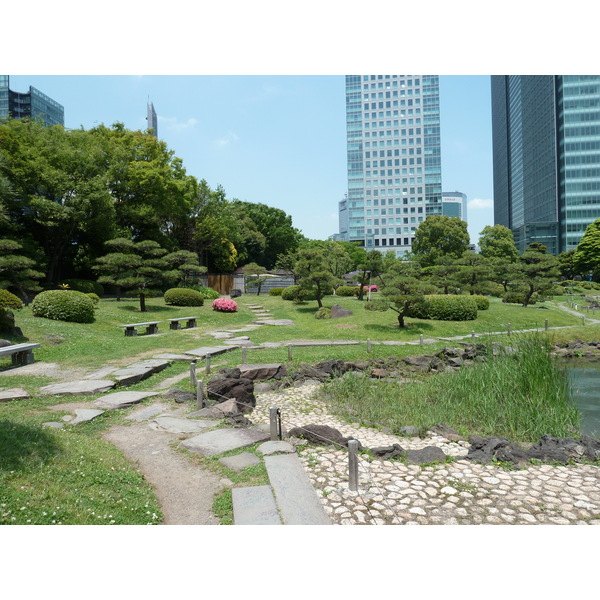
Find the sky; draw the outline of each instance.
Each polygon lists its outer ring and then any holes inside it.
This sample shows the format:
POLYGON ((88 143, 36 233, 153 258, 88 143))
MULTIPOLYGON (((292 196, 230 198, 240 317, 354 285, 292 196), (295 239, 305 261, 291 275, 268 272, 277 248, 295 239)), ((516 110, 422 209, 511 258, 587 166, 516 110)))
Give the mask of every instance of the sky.
MULTIPOLYGON (((32 85, 65 106, 65 127, 87 129, 103 123, 108 126, 118 121, 131 129, 147 129, 146 112, 147 102, 151 100, 158 115, 158 135, 183 162, 188 174, 207 181, 212 188, 222 185, 228 198, 269 205, 284 210, 307 238, 324 239, 339 231, 338 204, 347 190, 346 158, 345 92, 343 75, 178 75, 155 76, 99 75, 22 75, 10 73, 10 88, 23 93, 32 85)), ((440 80, 442 163, 442 186, 444 191, 462 191, 468 198, 467 221, 472 242, 476 242, 484 225, 493 225, 490 84, 489 76, 461 76, 441 75, 440 80)))

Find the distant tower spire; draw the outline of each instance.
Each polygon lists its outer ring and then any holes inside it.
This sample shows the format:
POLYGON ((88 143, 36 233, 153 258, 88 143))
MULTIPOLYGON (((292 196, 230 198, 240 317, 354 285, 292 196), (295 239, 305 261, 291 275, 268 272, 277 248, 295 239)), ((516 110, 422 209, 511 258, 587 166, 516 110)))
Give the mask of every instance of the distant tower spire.
POLYGON ((157 115, 154 108, 153 103, 148 99, 147 106, 147 116, 146 118, 148 122, 148 129, 152 131, 152 135, 158 138, 157 129, 157 115))

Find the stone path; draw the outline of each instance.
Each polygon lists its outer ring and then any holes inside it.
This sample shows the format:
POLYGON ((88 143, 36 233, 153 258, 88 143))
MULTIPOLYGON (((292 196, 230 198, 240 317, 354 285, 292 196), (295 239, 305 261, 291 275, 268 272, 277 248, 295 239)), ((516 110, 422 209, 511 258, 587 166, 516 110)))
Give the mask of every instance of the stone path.
POLYGON ((468 441, 454 442, 433 434, 424 439, 401 437, 382 433, 375 429, 348 424, 328 414, 325 403, 319 399, 320 384, 311 384, 282 392, 260 394, 251 418, 255 423, 269 422, 269 408, 275 406, 281 409, 284 430, 315 423, 336 428, 345 436, 356 438, 366 447, 388 446, 396 443, 408 450, 434 445, 442 449, 445 454, 457 458, 456 462, 424 467, 388 460, 366 460, 359 454, 359 491, 353 492, 348 489, 348 454, 345 448, 326 446, 307 446, 299 455, 325 510, 335 525, 430 524, 600 524, 600 467, 590 465, 562 466, 541 465, 508 472, 496 465, 481 465, 461 458, 468 454, 468 441))
MULTIPOLYGON (((281 409, 284 429, 315 423, 331 425, 347 437, 356 437, 365 447, 387 446, 397 443, 409 451, 435 445, 458 460, 432 467, 422 467, 389 460, 359 460, 359 491, 348 490, 348 456, 345 448, 309 446, 297 439, 300 462, 314 487, 323 512, 301 517, 302 507, 289 508, 289 498, 302 497, 292 491, 285 479, 296 469, 290 462, 299 460, 296 454, 289 456, 289 450, 265 458, 271 478, 283 482, 276 498, 282 515, 288 510, 288 522, 354 524, 600 524, 600 468, 588 465, 557 467, 544 465, 516 471, 504 471, 500 467, 473 463, 462 458, 467 454, 468 442, 454 442, 433 434, 425 439, 399 437, 340 421, 328 413, 326 406, 319 398, 320 385, 314 383, 280 392, 256 393, 257 405, 251 417, 257 429, 214 429, 218 422, 194 418, 189 405, 176 407, 160 403, 142 407, 126 418, 134 422, 131 426, 112 428, 105 437, 120 448, 135 463, 154 486, 165 513, 165 523, 190 524, 216 523, 211 508, 213 495, 233 484, 197 467, 171 447, 174 440, 181 440, 181 447, 206 455, 237 449, 241 453, 220 460, 228 467, 241 471, 261 460, 254 454, 242 451, 246 446, 268 438, 269 408, 274 405, 281 409)), ((109 391, 117 384, 130 385, 164 368, 173 360, 189 361, 230 350, 240 345, 253 345, 247 336, 236 335, 266 325, 289 325, 293 322, 270 319, 262 308, 254 304, 251 308, 261 318, 248 327, 212 333, 214 337, 228 345, 198 348, 181 355, 160 355, 122 369, 107 367, 70 384, 55 384, 44 389, 47 394, 85 394, 109 391)), ((90 420, 109 410, 128 407, 160 392, 137 392, 117 391, 103 395, 92 403, 69 403, 49 408, 72 412, 60 422, 46 423, 51 427, 73 426, 90 420)), ((272 495, 263 488, 254 492, 268 504, 264 511, 253 499, 253 491, 236 492, 237 504, 255 516, 240 516, 240 523, 273 519, 272 495)), ((433 343, 437 340, 422 340, 405 344, 433 343)), ((15 397, 23 397, 24 390, 14 389, 15 397)), ((300 345, 312 342, 285 342, 300 345)), ((184 379, 187 373, 173 379, 184 379)))

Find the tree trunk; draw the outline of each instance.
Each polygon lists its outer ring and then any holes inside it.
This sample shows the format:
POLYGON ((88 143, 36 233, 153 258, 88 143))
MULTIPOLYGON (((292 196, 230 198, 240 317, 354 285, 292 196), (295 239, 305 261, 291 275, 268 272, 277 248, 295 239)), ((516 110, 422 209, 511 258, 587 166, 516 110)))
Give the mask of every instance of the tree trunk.
POLYGON ((529 291, 525 296, 524 300, 523 307, 527 307, 532 296, 534 292, 534 287, 530 283, 529 287, 529 291))
POLYGON ((145 294, 141 294, 139 295, 140 303, 140 311, 142 312, 146 312, 145 294))

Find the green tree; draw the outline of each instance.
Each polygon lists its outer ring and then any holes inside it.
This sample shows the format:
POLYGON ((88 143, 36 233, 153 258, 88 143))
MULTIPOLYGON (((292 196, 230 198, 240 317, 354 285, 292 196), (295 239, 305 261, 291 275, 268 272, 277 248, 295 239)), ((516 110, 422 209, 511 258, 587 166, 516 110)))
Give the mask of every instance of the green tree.
POLYGON ((0 239, 0 288, 7 289, 12 289, 16 291, 18 296, 26 302, 28 301, 28 292, 36 292, 42 289, 37 281, 44 277, 43 273, 36 269, 36 261, 21 254, 22 245, 15 241, 7 239, 0 239))
POLYGON ((410 309, 423 301, 425 295, 435 292, 435 286, 421 279, 422 272, 420 267, 416 262, 399 261, 394 265, 392 270, 384 275, 385 285, 381 291, 384 301, 379 300, 368 304, 364 307, 373 310, 385 310, 389 309, 397 313, 399 328, 406 327, 405 319, 410 309))
POLYGON ((443 290, 444 294, 449 294, 451 289, 459 288, 459 282, 457 278, 457 274, 460 268, 455 259, 450 256, 441 256, 433 267, 427 267, 422 271, 427 277, 430 283, 443 290))
POLYGON ((285 253, 278 255, 275 265, 275 269, 279 270, 284 272, 293 278, 294 284, 297 284, 298 278, 298 274, 296 270, 296 266, 298 261, 298 252, 295 250, 290 250, 285 253))
POLYGON ((456 260, 455 263, 458 268, 455 274, 456 279, 462 288, 468 290, 471 295, 484 293, 488 291, 491 272, 490 267, 490 263, 485 256, 469 250, 463 253, 462 257, 456 260))
POLYGON ((358 274, 355 278, 360 287, 359 291, 358 300, 363 300, 364 294, 364 287, 374 279, 380 277, 384 267, 383 255, 378 250, 371 250, 373 251, 366 252, 361 256, 361 260, 358 265, 358 274))
POLYGON ((251 286, 256 284, 257 290, 257 296, 261 295, 260 294, 263 283, 268 279, 267 271, 266 268, 259 265, 255 263, 250 263, 242 267, 246 278, 246 284, 251 286))
POLYGON ((326 259, 325 252, 322 248, 313 247, 311 248, 303 248, 298 251, 298 260, 296 264, 296 271, 299 277, 299 285, 304 289, 314 292, 319 309, 323 306, 322 299, 331 288, 340 283, 339 278, 336 278, 331 271, 326 259))
POLYGON ((116 289, 116 300, 120 301, 123 289, 129 289, 131 282, 131 278, 135 270, 139 267, 141 262, 140 257, 135 254, 133 242, 126 238, 116 238, 106 242, 105 246, 110 252, 103 256, 98 258, 94 270, 101 274, 98 278, 98 283, 105 285, 113 285, 116 289))
POLYGON ((579 274, 575 266, 574 256, 577 249, 572 249, 568 251, 558 254, 559 266, 561 276, 568 280, 572 280, 575 276, 579 274))
POLYGON ((461 257, 468 248, 470 240, 467 228, 467 223, 458 218, 439 215, 429 215, 417 228, 412 246, 412 252, 422 267, 433 266, 442 256, 461 257))
POLYGON ((500 258, 507 259, 511 262, 516 262, 519 256, 519 253, 514 241, 514 237, 512 231, 508 228, 502 225, 496 225, 492 226, 487 226, 480 232, 479 244, 481 251, 481 255, 487 258, 500 258))
POLYGON ((165 260, 171 270, 175 270, 179 275, 179 279, 176 283, 183 287, 199 283, 200 279, 200 275, 206 272, 207 268, 199 265, 199 258, 196 253, 186 250, 180 250, 169 253, 165 256, 165 260))
POLYGON ((504 258, 490 258, 490 270, 489 277, 491 281, 502 285, 505 293, 507 293, 509 286, 518 282, 521 278, 522 274, 519 263, 513 263, 504 258))
POLYGON ((542 293, 551 288, 560 273, 559 267, 558 258, 551 254, 544 253, 535 248, 530 248, 519 258, 520 270, 522 278, 520 282, 525 292, 523 306, 527 307, 534 293, 542 293))
POLYGON ((573 265, 578 274, 591 273, 595 273, 600 270, 600 218, 589 224, 577 247, 573 256, 573 265))

